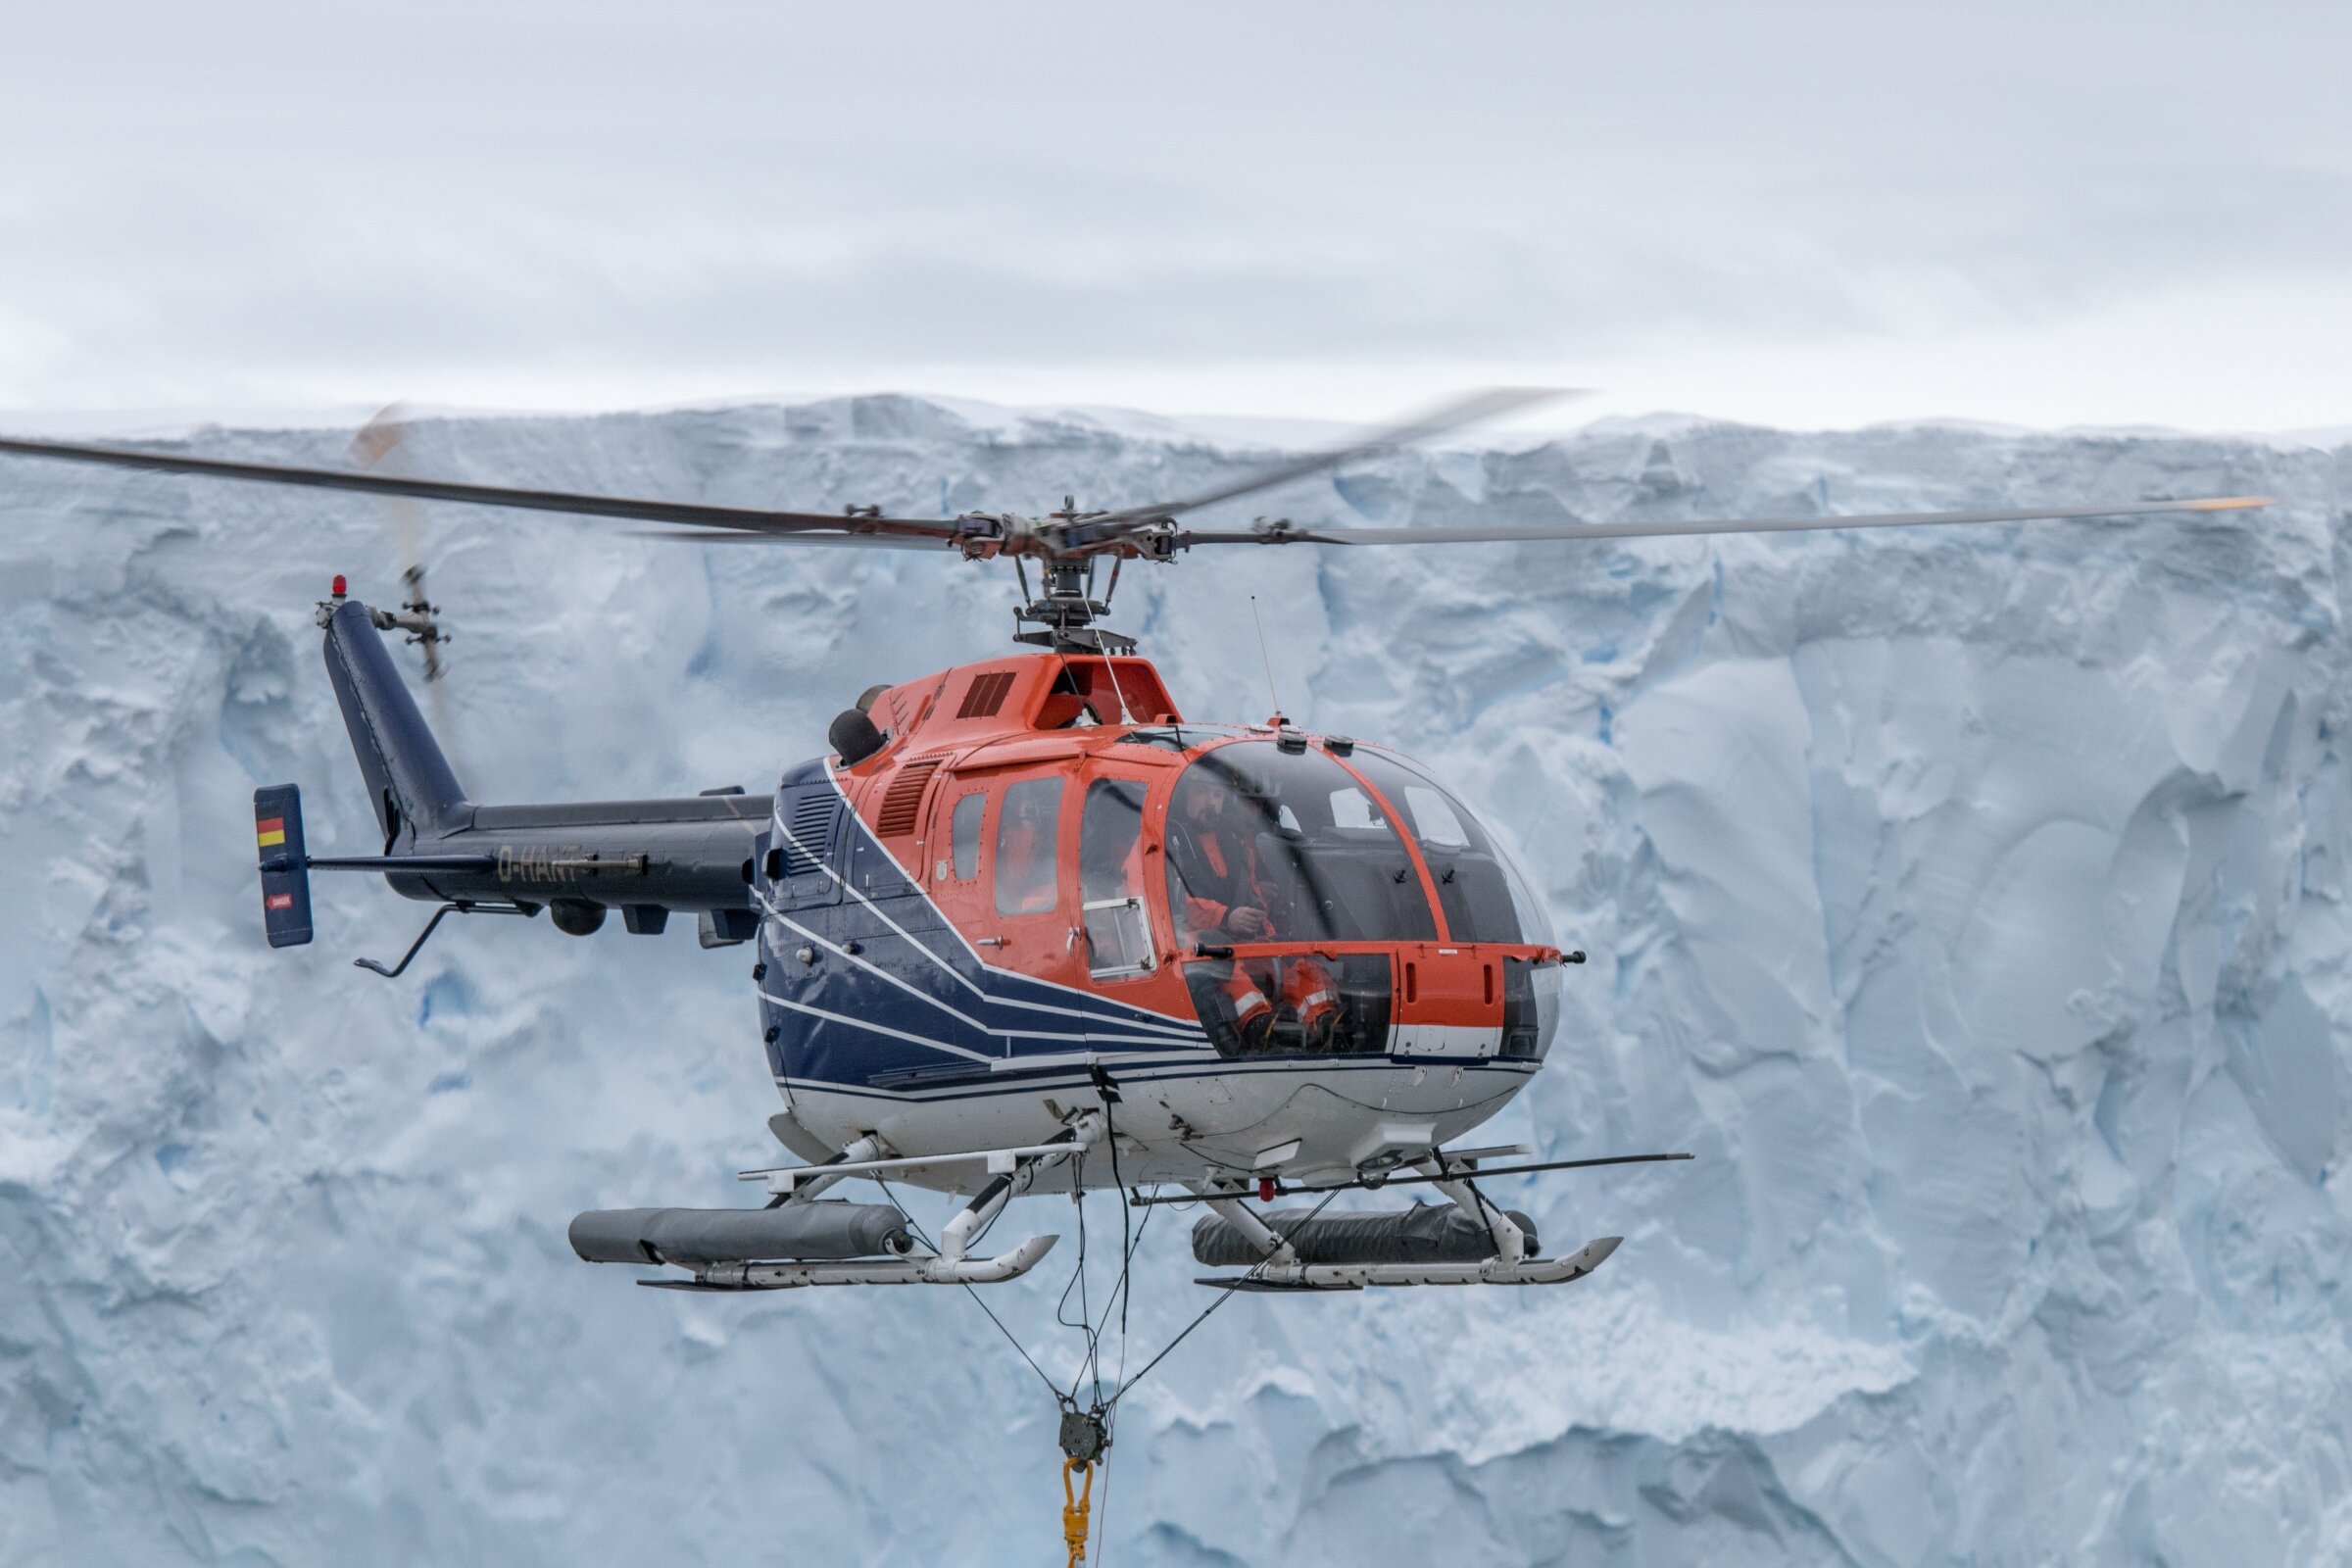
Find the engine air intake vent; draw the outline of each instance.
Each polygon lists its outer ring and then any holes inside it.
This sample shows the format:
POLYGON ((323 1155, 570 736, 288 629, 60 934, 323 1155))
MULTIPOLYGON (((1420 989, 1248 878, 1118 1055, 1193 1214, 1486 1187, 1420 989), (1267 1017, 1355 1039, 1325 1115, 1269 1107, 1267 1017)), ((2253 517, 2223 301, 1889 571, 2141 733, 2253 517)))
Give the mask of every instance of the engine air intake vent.
POLYGON ((787 877, 811 873, 821 869, 831 847, 840 797, 828 787, 821 792, 812 790, 794 803, 787 825, 790 837, 784 846, 779 870, 787 877))
POLYGON ((912 760, 904 765, 891 780, 878 812, 877 833, 885 838, 912 833, 919 821, 919 808, 929 779, 941 763, 942 758, 931 757, 912 760))
POLYGON ((957 713, 958 718, 993 717, 1001 709, 1014 682, 1014 674, 1007 670, 976 673, 966 691, 957 713))

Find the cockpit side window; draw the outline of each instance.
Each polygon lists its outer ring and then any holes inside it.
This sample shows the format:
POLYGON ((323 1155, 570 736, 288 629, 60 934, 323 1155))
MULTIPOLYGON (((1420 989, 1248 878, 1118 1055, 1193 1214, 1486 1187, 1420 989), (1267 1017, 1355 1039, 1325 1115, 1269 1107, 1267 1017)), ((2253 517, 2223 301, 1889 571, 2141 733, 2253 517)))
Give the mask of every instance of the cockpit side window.
POLYGON ((1435 938, 1436 924, 1405 846, 1361 786, 1332 760, 1318 753, 1285 754, 1271 742, 1246 741, 1217 748, 1195 760, 1178 780, 1167 819, 1166 856, 1170 902, 1183 944, 1230 945, 1238 942, 1421 941, 1435 938))
POLYGON ((1468 848, 1471 842, 1467 832, 1443 795, 1433 788, 1420 785, 1407 785, 1404 791, 1404 806, 1414 823, 1419 842, 1426 848, 1457 850, 1468 848))
POLYGON ((1335 826, 1350 829, 1384 828, 1386 820, 1379 808, 1361 788, 1350 782, 1343 789, 1333 791, 1329 798, 1332 818, 1335 826))
POLYGON ((1436 882, 1451 941, 1549 945, 1548 922, 1522 889, 1513 860, 1469 808, 1416 769, 1360 746, 1350 760, 1407 820, 1404 825, 1413 836, 1436 882))

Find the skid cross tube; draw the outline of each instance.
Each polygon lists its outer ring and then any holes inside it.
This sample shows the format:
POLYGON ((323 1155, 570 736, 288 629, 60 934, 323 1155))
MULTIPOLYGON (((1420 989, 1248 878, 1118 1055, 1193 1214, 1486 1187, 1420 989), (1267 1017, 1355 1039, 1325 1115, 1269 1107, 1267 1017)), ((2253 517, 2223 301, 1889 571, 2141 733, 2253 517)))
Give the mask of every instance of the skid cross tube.
POLYGON ((851 1176, 880 1177, 928 1166, 983 1163, 992 1176, 1004 1176, 1016 1172, 1023 1163, 1082 1152, 1099 1139, 1099 1131, 1090 1128, 1086 1133, 1066 1133, 1048 1143, 909 1156, 830 1161, 817 1165, 739 1170, 738 1181, 764 1181, 772 1193, 791 1193, 797 1184, 821 1177, 830 1180, 851 1176))
MULTIPOLYGON (((1298 1196, 1356 1190, 1377 1190, 1388 1186, 1463 1180, 1574 1169, 1692 1159, 1696 1156, 1688 1152, 1662 1152, 1555 1161, 1481 1169, 1466 1166, 1438 1174, 1377 1175, 1340 1183, 1299 1184, 1276 1182, 1273 1187, 1275 1196, 1298 1196)), ((1128 1200, 1132 1206, 1197 1203, 1202 1201, 1201 1195, 1188 1194, 1140 1196, 1130 1193, 1128 1200)), ((1232 1193, 1211 1196, 1240 1196, 1241 1188, 1232 1193)), ((1438 1159, 1450 1158, 1440 1152, 1438 1159)))

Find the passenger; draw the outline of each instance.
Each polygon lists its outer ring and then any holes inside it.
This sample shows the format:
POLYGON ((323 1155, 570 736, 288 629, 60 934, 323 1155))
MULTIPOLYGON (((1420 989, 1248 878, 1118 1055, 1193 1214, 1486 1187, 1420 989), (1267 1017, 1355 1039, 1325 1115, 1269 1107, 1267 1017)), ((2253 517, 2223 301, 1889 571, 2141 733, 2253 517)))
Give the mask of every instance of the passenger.
POLYGON ((996 877, 998 909, 1004 914, 1031 914, 1053 909, 1055 901, 1054 866, 1058 792, 1029 790, 1016 786, 1005 794, 998 839, 996 877))

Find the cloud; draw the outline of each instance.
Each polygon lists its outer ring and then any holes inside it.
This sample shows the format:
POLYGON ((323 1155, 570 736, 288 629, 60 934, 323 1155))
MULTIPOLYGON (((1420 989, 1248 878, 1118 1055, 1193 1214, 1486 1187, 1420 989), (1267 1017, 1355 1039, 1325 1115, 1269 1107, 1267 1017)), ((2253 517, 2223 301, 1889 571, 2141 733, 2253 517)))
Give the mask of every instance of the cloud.
MULTIPOLYGON (((1414 380, 1476 370, 1565 379, 1670 359, 1691 370, 1683 404, 1763 418, 1805 418, 1819 400, 1723 393, 1802 353, 1912 366, 1926 396, 1990 336, 2022 350, 2036 396, 1952 410, 1993 417, 2214 418, 2211 391, 2087 376, 2056 346, 2160 302, 2270 368, 2264 416, 2322 423, 2343 410, 2263 298, 2352 300, 2352 115, 2328 75, 2352 34, 2334 10, 1984 6, 1926 16, 1867 7, 1488 8, 1442 12, 1210 6, 1152 17, 1058 6, 775 12, 721 4, 660 17, 622 6, 412 7, 396 18, 236 3, 192 14, 147 1, 34 18, 0 73, 0 401, 20 407, 430 396, 452 401, 632 402, 748 390, 906 384, 1002 397, 1065 379, 1072 398, 1231 384, 1225 407, 1296 414, 1300 394, 1412 402, 1414 380)), ((1858 416, 1920 412, 1892 388, 1858 416)))

